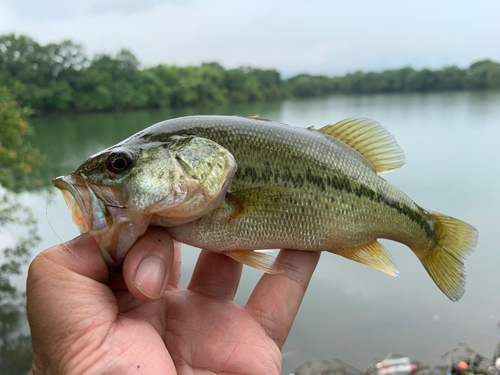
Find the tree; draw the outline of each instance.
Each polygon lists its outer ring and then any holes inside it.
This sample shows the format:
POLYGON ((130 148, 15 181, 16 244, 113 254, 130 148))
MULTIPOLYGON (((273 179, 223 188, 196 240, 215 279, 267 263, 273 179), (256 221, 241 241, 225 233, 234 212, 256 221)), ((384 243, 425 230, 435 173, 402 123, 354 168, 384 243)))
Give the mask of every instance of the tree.
POLYGON ((488 88, 493 89, 500 89, 500 64, 496 64, 493 66, 491 66, 487 74, 488 88))
POLYGON ((468 70, 469 73, 479 68, 484 68, 485 66, 489 66, 498 63, 496 63, 489 59, 484 59, 486 60, 481 60, 471 64, 468 70))
POLYGON ((359 86, 359 91, 363 93, 369 93, 382 92, 387 91, 388 84, 384 75, 380 73, 369 72, 369 73, 364 74, 360 81, 359 86))
POLYGON ((41 182, 33 176, 34 168, 41 164, 43 159, 38 150, 32 146, 26 139, 26 136, 30 135, 33 130, 23 118, 29 114, 29 110, 25 108, 20 108, 11 93, 4 86, 0 90, 0 184, 7 189, 15 191, 28 190, 36 188, 40 186, 41 182))
POLYGON ((53 78, 58 78, 62 76, 67 79, 74 71, 80 71, 88 66, 89 62, 82 45, 69 40, 64 40, 60 43, 50 43, 45 47, 48 58, 50 62, 50 73, 53 78))
POLYGON ((383 92, 403 92, 408 90, 407 85, 408 81, 408 77, 410 77, 415 71, 409 67, 404 68, 395 70, 387 70, 381 73, 381 77, 385 82, 383 92))
POLYGON ((302 74, 302 75, 296 77, 292 80, 290 80, 290 90, 291 94, 299 98, 314 97, 321 95, 321 89, 318 84, 318 81, 313 77, 309 75, 302 74))
POLYGON ((471 89, 477 90, 492 89, 500 89, 500 64, 497 63, 490 60, 482 60, 484 61, 479 61, 471 65, 469 69, 469 73, 466 78, 465 83, 465 87, 471 89))
POLYGON ((339 91, 346 93, 361 93, 361 81, 365 73, 358 71, 353 74, 349 73, 345 76, 340 78, 339 83, 339 91))
POLYGON ((115 55, 115 59, 118 63, 117 66, 121 71, 134 72, 139 70, 140 64, 138 60, 134 54, 130 50, 126 49, 122 49, 115 55))
POLYGON ((285 96, 285 92, 282 86, 282 82, 281 77, 279 72, 273 69, 265 69, 247 68, 247 73, 255 78, 259 85, 259 89, 263 95, 266 100, 274 100, 281 99, 285 96))
POLYGON ((434 72, 428 69, 424 69, 418 72, 414 72, 408 76, 407 87, 408 91, 421 91, 419 92, 431 91, 435 89, 437 80, 434 72))
POLYGON ((259 89, 259 83, 256 77, 245 71, 245 68, 241 68, 237 69, 229 69, 224 72, 224 76, 223 83, 228 92, 228 97, 229 101, 234 103, 251 102, 259 101, 264 99, 264 95, 259 89))
POLYGON ((459 90, 463 89, 465 81, 466 71, 455 66, 447 67, 442 69, 435 72, 436 82, 435 89, 440 91, 447 90, 459 90))
POLYGON ((379 72, 366 72, 358 71, 337 77, 317 76, 301 74, 283 81, 279 72, 273 69, 262 69, 245 66, 237 69, 226 69, 218 62, 208 62, 198 66, 180 66, 162 64, 142 69, 138 59, 129 49, 122 49, 114 55, 106 54, 96 54, 91 58, 87 57, 83 46, 70 40, 44 45, 25 35, 8 34, 0 36, 0 82, 8 87, 22 105, 40 113, 66 111, 85 112, 143 108, 176 107, 250 102, 281 99, 291 94, 297 97, 314 97, 335 93, 373 93, 472 89, 479 90, 500 88, 500 64, 490 60, 484 60, 473 63, 467 71, 454 66, 435 71, 427 69, 416 71, 409 67, 379 72))
POLYGON ((39 66, 43 64, 45 60, 42 51, 42 47, 33 39, 24 35, 18 36, 12 33, 10 34, 0 36, 0 69, 8 72, 10 77, 16 79, 30 80, 34 82, 38 81, 42 78, 37 76, 39 66))

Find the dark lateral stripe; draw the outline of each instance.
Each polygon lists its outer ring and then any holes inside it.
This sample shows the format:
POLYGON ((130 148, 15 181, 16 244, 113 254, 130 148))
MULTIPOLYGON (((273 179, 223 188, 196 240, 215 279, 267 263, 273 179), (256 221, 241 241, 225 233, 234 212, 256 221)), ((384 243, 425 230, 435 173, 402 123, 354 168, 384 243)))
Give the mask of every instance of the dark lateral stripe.
POLYGON ((237 169, 234 179, 237 180, 248 181, 253 184, 257 183, 261 183, 264 185, 271 185, 269 184, 284 186, 292 186, 295 188, 303 188, 305 180, 311 184, 314 185, 323 190, 325 190, 324 183, 313 176, 305 177, 299 174, 294 175, 288 167, 286 167, 281 170, 272 170, 269 163, 265 161, 263 168, 261 168, 260 175, 257 169, 251 166, 247 166, 237 169), (318 185, 314 182, 320 183, 318 185))
POLYGON ((429 237, 433 237, 435 235, 424 216, 423 210, 419 207, 419 211, 414 210, 404 203, 395 201, 389 197, 386 196, 371 189, 365 185, 349 177, 339 170, 336 170, 334 174, 325 178, 327 186, 333 189, 343 191, 347 193, 354 194, 358 197, 363 198, 367 198, 372 201, 379 203, 396 210, 399 213, 407 217, 422 228, 429 237))
POLYGON ((389 197, 382 194, 371 189, 365 185, 349 177, 340 170, 333 171, 332 175, 324 177, 316 175, 308 168, 304 176, 299 173, 294 174, 287 168, 280 171, 271 172, 270 165, 266 162, 269 166, 264 168, 260 174, 255 168, 247 166, 241 169, 236 172, 235 179, 250 181, 252 184, 259 183, 269 183, 278 184, 284 186, 292 186, 295 188, 302 188, 305 182, 324 192, 327 188, 355 195, 360 198, 366 198, 374 202, 379 203, 396 210, 399 213, 407 217, 424 230, 428 237, 434 237, 435 235, 424 215, 423 211, 419 206, 418 211, 411 208, 405 203, 395 201, 389 197))

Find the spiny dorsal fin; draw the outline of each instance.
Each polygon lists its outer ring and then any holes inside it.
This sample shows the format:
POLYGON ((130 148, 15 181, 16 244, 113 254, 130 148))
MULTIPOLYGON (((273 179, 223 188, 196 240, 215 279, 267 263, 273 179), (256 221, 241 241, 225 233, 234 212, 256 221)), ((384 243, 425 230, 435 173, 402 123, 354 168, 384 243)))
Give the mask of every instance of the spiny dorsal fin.
POLYGON ((241 116, 243 117, 257 120, 266 121, 271 121, 270 119, 262 118, 260 118, 258 114, 256 115, 251 115, 241 116))
POLYGON ((337 250, 332 250, 331 252, 342 256, 348 259, 358 262, 374 269, 379 270, 392 276, 397 276, 398 272, 397 268, 394 263, 391 255, 381 244, 374 240, 374 241, 364 246, 355 249, 337 250))
POLYGON ((405 161, 404 153, 397 144, 393 136, 377 122, 373 120, 364 118, 349 118, 341 121, 335 124, 325 126, 317 131, 330 135, 349 145, 367 159, 373 166, 376 173, 381 173, 390 171, 399 168, 404 165, 405 161))

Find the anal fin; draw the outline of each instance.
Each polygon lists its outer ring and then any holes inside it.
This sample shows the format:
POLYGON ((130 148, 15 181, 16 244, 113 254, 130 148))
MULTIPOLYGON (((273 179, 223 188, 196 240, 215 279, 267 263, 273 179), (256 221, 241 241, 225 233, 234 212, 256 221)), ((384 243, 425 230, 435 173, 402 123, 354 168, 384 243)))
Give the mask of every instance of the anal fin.
POLYGON ((332 250, 331 252, 365 265, 372 268, 383 272, 392 276, 397 276, 398 272, 397 268, 390 254, 379 242, 375 240, 368 244, 358 248, 350 249, 332 250))
POLYGON ((256 252, 252 250, 235 250, 231 251, 226 251, 222 253, 226 255, 233 259, 246 265, 260 270, 266 273, 275 274, 282 273, 282 271, 274 257, 264 254, 260 252, 256 252))

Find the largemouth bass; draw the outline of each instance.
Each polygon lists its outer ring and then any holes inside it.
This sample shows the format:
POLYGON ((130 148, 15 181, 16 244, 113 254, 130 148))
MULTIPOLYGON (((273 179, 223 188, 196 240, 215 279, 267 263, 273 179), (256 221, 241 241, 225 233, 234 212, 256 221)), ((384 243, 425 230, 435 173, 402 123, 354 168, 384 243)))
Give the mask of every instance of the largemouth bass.
POLYGON ((392 136, 377 122, 367 119, 347 119, 317 130, 312 127, 305 129, 253 117, 221 116, 192 116, 165 121, 152 126, 89 158, 74 173, 54 179, 53 184, 62 191, 75 223, 83 233, 88 231, 95 237, 110 268, 118 267, 131 247, 150 225, 163 226, 178 241, 208 250, 225 254, 245 264, 270 273, 280 272, 280 265, 270 256, 253 250, 284 248, 311 251, 326 251, 340 255, 392 275, 398 274, 392 257, 376 239, 385 238, 405 244, 414 252, 437 285, 451 300, 456 301, 463 295, 465 286, 464 260, 473 252, 477 242, 477 230, 462 221, 421 208, 402 192, 378 175, 399 168, 404 164, 404 155, 392 136))

